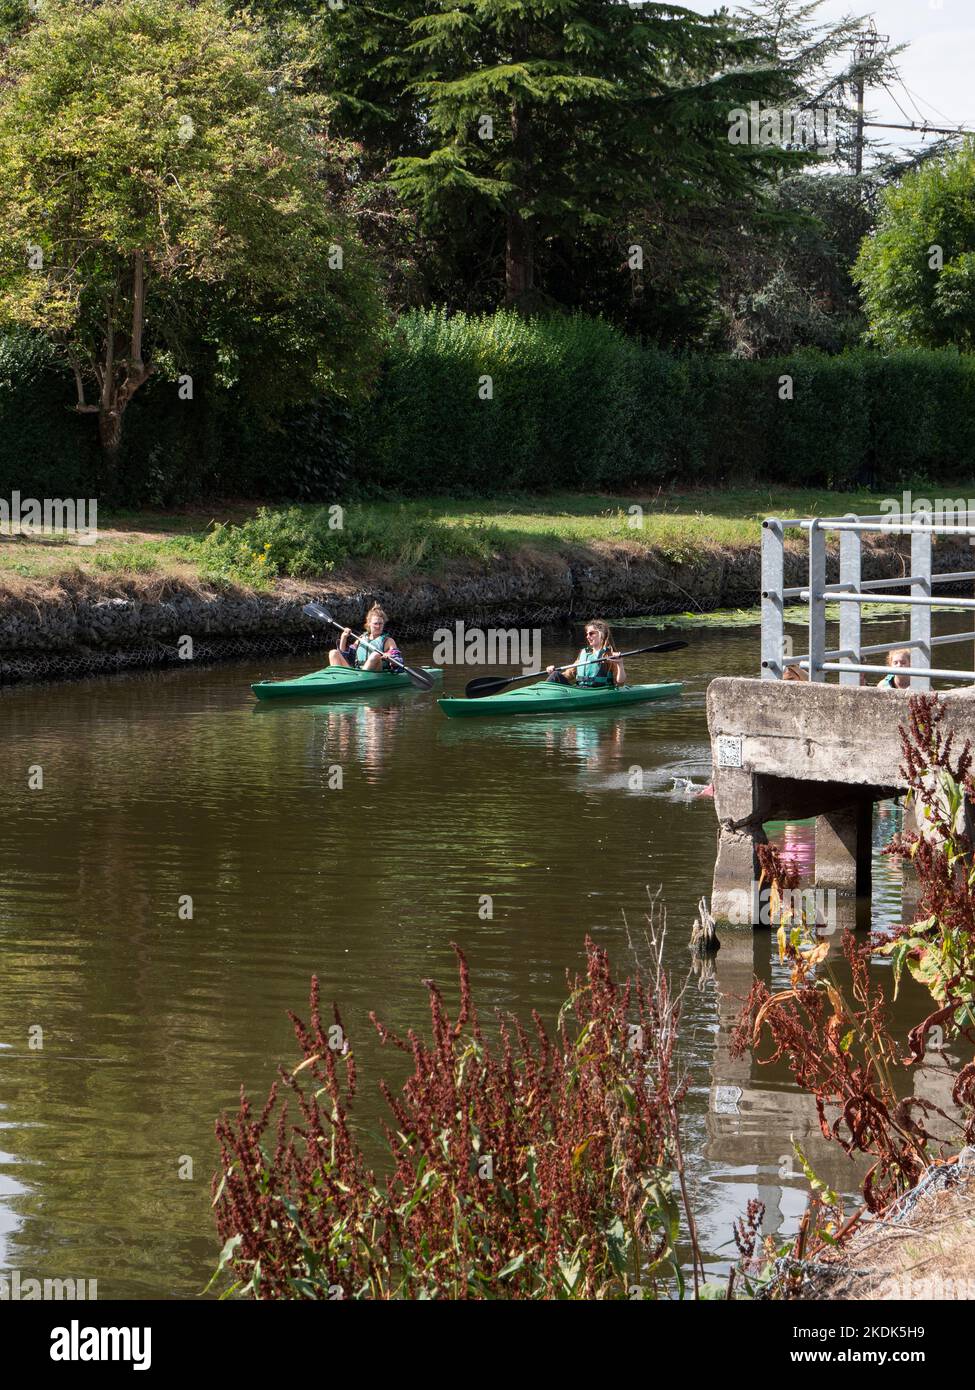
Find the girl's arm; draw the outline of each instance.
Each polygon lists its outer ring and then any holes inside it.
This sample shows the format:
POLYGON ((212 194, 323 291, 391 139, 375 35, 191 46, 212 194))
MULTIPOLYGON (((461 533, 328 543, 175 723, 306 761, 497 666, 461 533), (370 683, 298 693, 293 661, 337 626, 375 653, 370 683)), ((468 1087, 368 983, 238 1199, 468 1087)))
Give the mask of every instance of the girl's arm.
POLYGON ((611 673, 616 686, 623 686, 626 682, 626 675, 622 660, 607 658, 611 673))

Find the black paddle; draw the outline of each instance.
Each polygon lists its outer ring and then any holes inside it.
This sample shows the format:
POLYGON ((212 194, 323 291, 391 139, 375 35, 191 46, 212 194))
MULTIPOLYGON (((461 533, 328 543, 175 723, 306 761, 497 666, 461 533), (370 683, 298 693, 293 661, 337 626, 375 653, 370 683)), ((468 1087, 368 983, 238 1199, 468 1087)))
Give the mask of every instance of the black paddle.
MULTIPOLYGON (((508 686, 520 682, 534 680, 547 674, 544 670, 523 675, 508 677, 485 677, 477 678, 468 683, 465 689, 466 696, 471 699, 477 699, 500 692, 508 686)), ((684 641, 669 641, 618 654, 618 659, 651 652, 667 652, 687 647, 688 643, 684 641)), ((560 671, 567 671, 587 662, 579 661, 554 669, 560 671)))
MULTIPOLYGON (((389 661, 395 665, 400 666, 411 682, 416 688, 429 691, 433 688, 433 680, 424 672, 411 668, 396 658, 383 653, 384 659, 389 661)), ((332 625, 341 631, 345 631, 345 626, 337 621, 325 606, 315 602, 310 602, 303 606, 303 612, 310 616, 332 625)))

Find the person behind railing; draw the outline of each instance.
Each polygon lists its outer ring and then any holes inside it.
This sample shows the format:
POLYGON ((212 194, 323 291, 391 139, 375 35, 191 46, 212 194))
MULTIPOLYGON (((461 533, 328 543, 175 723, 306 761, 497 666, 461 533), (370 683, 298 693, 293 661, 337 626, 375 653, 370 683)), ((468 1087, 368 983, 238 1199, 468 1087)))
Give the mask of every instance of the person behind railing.
POLYGON ((912 651, 908 648, 891 649, 887 654, 886 661, 887 666, 892 668, 890 674, 883 676, 877 684, 882 688, 905 689, 909 688, 911 683, 911 677, 899 673, 905 668, 910 668, 912 663, 912 651))
POLYGON ((789 665, 785 667, 782 679, 788 681, 808 681, 809 677, 807 673, 798 666, 789 665))

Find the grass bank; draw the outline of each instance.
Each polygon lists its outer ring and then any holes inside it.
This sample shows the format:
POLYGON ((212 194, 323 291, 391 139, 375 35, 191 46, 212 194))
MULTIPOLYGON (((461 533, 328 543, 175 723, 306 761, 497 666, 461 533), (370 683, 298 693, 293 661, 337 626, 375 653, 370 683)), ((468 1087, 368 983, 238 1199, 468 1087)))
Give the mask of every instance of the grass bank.
POLYGON ((226 583, 258 591, 271 589, 282 577, 309 579, 340 576, 345 568, 381 565, 387 577, 407 582, 414 577, 444 575, 457 566, 486 569, 506 560, 605 557, 608 552, 655 554, 677 566, 726 551, 751 550, 758 546, 760 521, 767 515, 798 516, 879 509, 881 498, 864 492, 839 494, 820 489, 754 489, 660 491, 655 496, 588 494, 358 503, 336 509, 313 505, 274 509, 238 502, 201 510, 118 512, 101 516, 97 543, 81 546, 68 537, 19 535, 0 537, 0 591, 20 592, 26 583, 56 586, 68 574, 98 578, 151 576, 226 583))

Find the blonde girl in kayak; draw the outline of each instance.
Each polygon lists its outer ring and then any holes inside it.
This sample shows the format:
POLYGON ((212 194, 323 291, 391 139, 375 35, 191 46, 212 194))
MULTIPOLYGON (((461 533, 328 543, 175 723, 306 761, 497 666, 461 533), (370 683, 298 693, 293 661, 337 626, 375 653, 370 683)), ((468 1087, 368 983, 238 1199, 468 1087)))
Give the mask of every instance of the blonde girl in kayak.
POLYGON ((338 647, 329 652, 329 665, 334 666, 343 666, 365 671, 397 671, 401 669, 387 660, 385 654, 392 655, 401 661, 402 657, 394 638, 386 631, 387 613, 375 603, 366 615, 363 638, 355 639, 350 628, 344 628, 340 635, 338 647))
POLYGON ((581 688, 598 688, 612 685, 623 686, 626 680, 625 669, 617 653, 610 628, 605 620, 594 620, 587 622, 585 632, 586 646, 580 651, 576 660, 580 663, 568 672, 562 673, 553 665, 547 666, 548 680, 558 683, 567 683, 571 679, 581 688))

